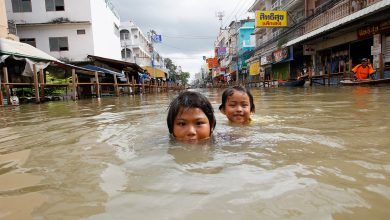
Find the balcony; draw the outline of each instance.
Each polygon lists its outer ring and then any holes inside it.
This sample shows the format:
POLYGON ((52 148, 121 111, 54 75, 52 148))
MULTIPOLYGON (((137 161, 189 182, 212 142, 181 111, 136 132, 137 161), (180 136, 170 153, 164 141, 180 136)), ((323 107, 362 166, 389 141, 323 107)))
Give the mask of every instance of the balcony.
MULTIPOLYGON (((366 7, 374 4, 382 0, 365 0, 361 1, 351 0, 343 0, 345 1, 341 1, 332 7, 323 12, 316 16, 308 22, 305 26, 305 34, 324 26, 335 21, 345 17, 362 9, 366 7)), ((315 10, 318 11, 323 10, 318 8, 315 10)))

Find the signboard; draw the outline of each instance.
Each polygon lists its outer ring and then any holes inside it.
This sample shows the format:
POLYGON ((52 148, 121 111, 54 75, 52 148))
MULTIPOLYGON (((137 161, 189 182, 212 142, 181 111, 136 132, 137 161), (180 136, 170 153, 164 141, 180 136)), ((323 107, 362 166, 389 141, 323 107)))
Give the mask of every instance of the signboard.
POLYGON ((287 12, 285 11, 256 11, 256 27, 286 27, 287 25, 287 12))
POLYGON ((272 63, 272 55, 267 55, 269 56, 262 56, 261 59, 261 65, 264 65, 272 63))
POLYGON ((226 55, 226 47, 218 47, 217 52, 218 50, 218 56, 222 56, 226 55))
POLYGON ((364 39, 388 30, 390 30, 390 20, 386 20, 378 24, 375 24, 370 26, 366 26, 357 30, 357 35, 358 39, 364 39))
POLYGON ((303 55, 315 55, 316 53, 315 46, 313 45, 303 45, 303 55))
POLYGON ((288 48, 284 48, 273 52, 273 61, 276 63, 288 58, 289 57, 289 53, 288 48))
POLYGON ((160 35, 153 35, 152 38, 153 42, 157 43, 161 43, 162 41, 162 36, 160 35))
POLYGON ((208 58, 206 61, 208 65, 208 68, 211 69, 215 68, 219 66, 218 59, 219 58, 208 58))

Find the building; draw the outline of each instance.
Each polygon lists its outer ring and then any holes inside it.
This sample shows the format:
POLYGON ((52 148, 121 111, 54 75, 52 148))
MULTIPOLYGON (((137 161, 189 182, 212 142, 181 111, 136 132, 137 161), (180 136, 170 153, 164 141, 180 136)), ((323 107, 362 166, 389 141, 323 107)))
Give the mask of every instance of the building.
POLYGON ((378 74, 378 78, 386 77, 390 68, 390 0, 306 0, 289 0, 285 1, 257 0, 248 11, 254 12, 258 10, 263 11, 281 10, 287 12, 288 23, 287 27, 263 28, 256 28, 254 32, 256 36, 256 47, 252 56, 249 61, 253 63, 260 61, 260 71, 273 78, 285 80, 290 78, 294 78, 306 71, 302 68, 306 65, 311 79, 322 84, 336 84, 343 78, 352 77, 351 70, 354 65, 358 64, 363 57, 370 59, 378 74))
POLYGON ((20 41, 34 46, 46 52, 56 58, 70 62, 81 62, 86 61, 88 55, 100 56, 120 60, 121 58, 121 48, 119 34, 119 30, 120 20, 118 14, 109 0, 82 0, 78 1, 68 0, 47 0, 43 1, 21 0, 6 0, 6 9, 8 16, 8 20, 13 21, 16 25, 20 41))
POLYGON ((143 67, 150 67, 157 68, 167 73, 163 57, 158 53, 153 44, 150 38, 151 34, 145 35, 139 27, 132 21, 121 22, 120 29, 121 53, 122 60, 135 63, 143 67))
POLYGON ((0 38, 5 38, 18 41, 19 39, 16 35, 16 29, 15 25, 11 22, 8 22, 7 17, 6 11, 5 0, 0 0, 0 38))

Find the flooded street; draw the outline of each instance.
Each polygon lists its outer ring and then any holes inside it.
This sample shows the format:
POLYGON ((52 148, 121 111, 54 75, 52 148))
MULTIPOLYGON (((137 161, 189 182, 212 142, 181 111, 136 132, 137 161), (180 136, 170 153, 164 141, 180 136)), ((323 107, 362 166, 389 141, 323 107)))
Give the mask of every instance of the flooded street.
POLYGON ((226 118, 217 110, 220 103, 223 90, 199 90, 209 98, 216 112, 217 124, 213 140, 203 145, 187 146, 170 140, 166 123, 167 108, 170 100, 178 93, 170 93, 131 97, 105 98, 100 101, 92 100, 47 103, 40 105, 25 105, 0 109, 0 219, 215 219, 388 219, 390 203, 390 87, 313 87, 292 89, 274 88, 252 88, 256 107, 251 125, 243 127, 229 125, 226 118))

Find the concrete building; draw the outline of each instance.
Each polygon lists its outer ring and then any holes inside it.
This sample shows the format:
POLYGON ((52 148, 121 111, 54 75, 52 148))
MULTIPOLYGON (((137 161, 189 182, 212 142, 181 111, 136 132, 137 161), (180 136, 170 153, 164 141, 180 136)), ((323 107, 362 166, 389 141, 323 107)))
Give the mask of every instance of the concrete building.
POLYGON ((121 56, 123 61, 132 62, 137 64, 141 66, 152 66, 161 69, 165 71, 165 67, 163 57, 158 53, 150 39, 150 32, 146 36, 139 27, 132 21, 128 21, 124 22, 121 22, 120 29, 121 52, 121 56))
POLYGON ((7 15, 6 11, 5 0, 0 0, 0 38, 5 38, 13 40, 19 41, 19 39, 16 35, 16 28, 14 24, 9 22, 8 23, 7 15))
POLYGON ((112 4, 109 0, 81 0, 77 1, 69 0, 47 0, 43 1, 21 0, 6 0, 6 4, 8 19, 16 23, 20 41, 34 46, 46 52, 54 57, 71 62, 81 62, 86 60, 88 55, 93 55, 120 60, 121 56, 120 52, 121 48, 119 34, 120 19, 112 4))

